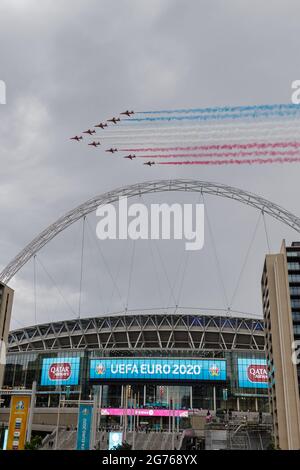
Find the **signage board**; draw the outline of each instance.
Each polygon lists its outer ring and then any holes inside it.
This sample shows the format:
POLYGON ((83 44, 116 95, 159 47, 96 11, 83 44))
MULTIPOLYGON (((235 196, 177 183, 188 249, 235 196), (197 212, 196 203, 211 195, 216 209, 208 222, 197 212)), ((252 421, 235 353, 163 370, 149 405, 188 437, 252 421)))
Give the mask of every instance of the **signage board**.
POLYGON ((80 404, 79 407, 78 419, 77 434, 77 450, 90 450, 91 430, 92 422, 93 408, 93 404, 80 404))
POLYGON ((31 397, 28 395, 13 395, 11 399, 10 415, 8 432, 7 443, 7 450, 23 450, 25 445, 27 426, 28 413, 29 411, 31 397))
POLYGON ((78 385, 79 380, 80 362, 80 357, 73 357, 55 358, 43 358, 41 381, 41 386, 62 385, 78 385))
POLYGON ((129 358, 125 359, 121 358, 112 358, 108 359, 90 359, 90 379, 95 380, 111 380, 115 379, 130 380, 174 380, 179 381, 186 380, 195 381, 193 380, 221 381, 226 380, 226 361, 218 359, 174 359, 162 358, 158 359, 144 358, 129 358))
POLYGON ((254 388, 259 389, 264 388, 268 388, 268 379, 267 362, 265 359, 249 358, 238 358, 238 384, 240 388, 254 388))

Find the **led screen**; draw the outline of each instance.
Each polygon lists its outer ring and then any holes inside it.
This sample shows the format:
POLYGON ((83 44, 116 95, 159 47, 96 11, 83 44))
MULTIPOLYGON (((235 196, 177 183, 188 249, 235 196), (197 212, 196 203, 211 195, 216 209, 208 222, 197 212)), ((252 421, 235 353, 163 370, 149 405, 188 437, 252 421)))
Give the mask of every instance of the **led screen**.
POLYGON ((211 381, 226 380, 226 360, 171 359, 161 358, 163 359, 148 359, 144 358, 134 359, 129 358, 125 359, 113 358, 111 359, 92 359, 90 362, 90 378, 94 380, 124 379, 125 380, 135 379, 146 380, 206 380, 211 381))
POLYGON ((268 388, 268 380, 267 363, 265 359, 247 358, 238 358, 238 383, 240 388, 268 388))
POLYGON ((42 367, 41 384, 42 386, 61 385, 78 385, 79 378, 80 362, 80 357, 75 357, 55 358, 44 358, 42 367))

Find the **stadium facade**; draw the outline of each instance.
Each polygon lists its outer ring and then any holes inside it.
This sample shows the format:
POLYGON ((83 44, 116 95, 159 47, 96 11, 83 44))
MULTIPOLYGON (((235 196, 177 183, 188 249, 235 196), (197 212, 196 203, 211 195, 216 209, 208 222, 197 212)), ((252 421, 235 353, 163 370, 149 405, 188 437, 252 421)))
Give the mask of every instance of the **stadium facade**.
MULTIPOLYGON (((169 409, 178 410, 177 417, 183 421, 195 410, 269 411, 268 396, 268 379, 265 355, 264 327, 261 319, 248 318, 240 314, 230 315, 219 312, 204 312, 194 309, 163 309, 125 312, 107 316, 61 321, 16 330, 9 333, 7 363, 5 369, 3 388, 31 388, 33 381, 37 382, 36 408, 57 407, 62 398, 73 400, 89 400, 97 390, 101 390, 102 423, 119 423, 123 408, 138 408, 149 426, 165 426, 169 409)), ((9 406, 9 396, 4 396, 4 405, 9 406)))

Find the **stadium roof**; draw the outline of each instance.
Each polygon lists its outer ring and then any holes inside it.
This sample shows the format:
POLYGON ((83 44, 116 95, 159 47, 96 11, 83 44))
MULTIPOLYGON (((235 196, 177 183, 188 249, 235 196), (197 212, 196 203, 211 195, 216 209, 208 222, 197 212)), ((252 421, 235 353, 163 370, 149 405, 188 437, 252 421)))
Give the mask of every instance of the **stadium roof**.
POLYGON ((147 350, 174 351, 192 351, 197 352, 214 350, 218 351, 231 350, 264 350, 264 339, 263 322, 261 318, 246 315, 242 313, 208 309, 204 310, 191 308, 170 308, 166 309, 125 311, 113 314, 100 315, 96 317, 67 320, 27 327, 9 332, 8 352, 45 351, 95 349, 105 352, 112 351, 143 351, 147 350))

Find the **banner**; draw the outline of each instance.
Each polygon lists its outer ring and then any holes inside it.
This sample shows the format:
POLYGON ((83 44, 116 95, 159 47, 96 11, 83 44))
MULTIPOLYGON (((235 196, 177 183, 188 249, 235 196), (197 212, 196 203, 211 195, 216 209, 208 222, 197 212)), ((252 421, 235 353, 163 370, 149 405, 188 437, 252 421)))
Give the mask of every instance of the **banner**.
POLYGON ((226 380, 226 361, 215 359, 169 359, 165 358, 157 359, 150 359, 144 358, 134 359, 128 358, 126 359, 113 358, 109 359, 90 359, 90 379, 105 380, 119 379, 128 380, 134 379, 149 380, 193 380, 223 381, 226 380))
POLYGON ((188 410, 182 410, 174 409, 176 410, 168 409, 152 409, 130 408, 126 409, 120 408, 101 408, 101 416, 125 416, 123 415, 132 416, 134 415, 142 417, 166 417, 173 416, 181 418, 188 418, 189 414, 188 410))
POLYGON ((240 388, 254 388, 259 389, 264 388, 268 388, 268 380, 267 363, 265 359, 247 358, 238 358, 238 384, 240 388))
POLYGON ((41 379, 41 386, 62 385, 78 385, 79 380, 80 362, 80 357, 73 357, 55 358, 44 358, 43 361, 41 379))
POLYGON ((23 450, 25 443, 27 427, 27 421, 30 404, 31 397, 29 395, 25 396, 17 395, 12 395, 11 400, 10 417, 9 424, 7 446, 7 450, 23 450))
POLYGON ((93 411, 93 404, 80 404, 79 407, 78 421, 77 432, 77 450, 90 450, 91 431, 93 411))

